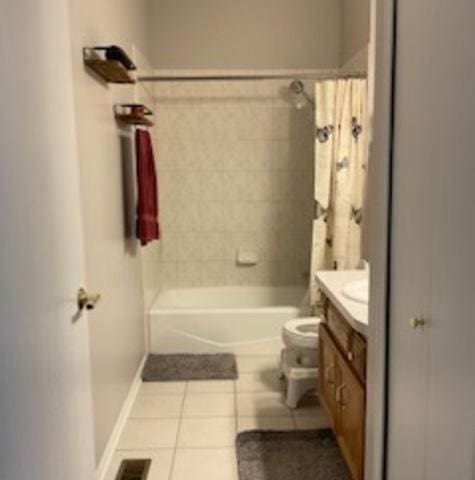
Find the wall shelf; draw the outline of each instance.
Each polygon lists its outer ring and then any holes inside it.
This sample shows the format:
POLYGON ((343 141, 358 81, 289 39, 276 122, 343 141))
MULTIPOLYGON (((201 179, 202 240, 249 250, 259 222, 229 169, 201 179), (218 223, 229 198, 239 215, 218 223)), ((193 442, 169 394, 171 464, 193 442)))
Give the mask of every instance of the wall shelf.
POLYGON ((124 124, 133 125, 153 126, 155 124, 148 117, 152 116, 153 112, 149 108, 144 105, 140 104, 119 104, 114 106, 114 111, 115 117, 117 121, 124 124))
POLYGON ((83 48, 83 56, 84 64, 107 82, 109 83, 132 84, 136 82, 135 78, 132 76, 131 71, 136 69, 136 67, 124 51, 118 47, 89 47, 83 48), (107 51, 112 48, 113 48, 122 54, 127 66, 124 63, 117 59, 107 59, 107 51))

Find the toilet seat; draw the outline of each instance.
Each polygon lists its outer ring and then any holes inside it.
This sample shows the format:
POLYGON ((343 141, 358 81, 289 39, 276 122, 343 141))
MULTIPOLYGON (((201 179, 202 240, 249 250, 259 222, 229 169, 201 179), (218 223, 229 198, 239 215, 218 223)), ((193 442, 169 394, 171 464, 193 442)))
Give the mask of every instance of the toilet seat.
POLYGON ((322 320, 318 317, 306 317, 302 318, 299 318, 286 322, 283 328, 283 336, 285 342, 298 348, 317 349, 318 347, 318 327, 322 320))

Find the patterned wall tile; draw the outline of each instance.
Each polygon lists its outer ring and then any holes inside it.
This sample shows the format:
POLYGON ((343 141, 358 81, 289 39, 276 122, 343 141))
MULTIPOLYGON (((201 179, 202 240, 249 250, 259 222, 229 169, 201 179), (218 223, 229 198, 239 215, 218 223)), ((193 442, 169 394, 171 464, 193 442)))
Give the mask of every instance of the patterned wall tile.
POLYGON ((224 172, 216 171, 208 171, 206 172, 201 172, 199 176, 200 187, 201 191, 201 201, 206 202, 223 202, 227 196, 226 183, 226 175, 224 172))
POLYGON ((184 232, 176 235, 176 260, 180 262, 188 262, 201 261, 201 238, 199 233, 193 232, 184 232))
POLYGON ((199 230, 203 232, 224 231, 225 223, 225 205, 220 202, 202 202, 199 206, 200 211, 199 224, 199 230))
POLYGON ((295 173, 290 171, 280 171, 276 172, 272 172, 271 177, 272 185, 272 200, 292 200, 296 198, 298 189, 295 183, 296 179, 295 173))
POLYGON ((177 262, 166 262, 162 260, 160 264, 161 274, 162 288, 171 288, 177 286, 177 262))
POLYGON ((174 232, 179 232, 200 231, 201 227, 201 204, 198 202, 174 202, 164 201, 160 196, 160 220, 163 231, 174 232))
POLYGON ((164 136, 160 138, 159 143, 157 140, 157 150, 159 153, 156 160, 157 164, 157 168, 159 172, 170 171, 177 171, 192 172, 201 170, 200 157, 196 154, 196 150, 192 142, 184 139, 164 136))
POLYGON ((167 228, 165 228, 161 238, 161 259, 166 262, 171 262, 177 260, 177 248, 178 244, 177 239, 179 234, 172 232, 167 228))
POLYGON ((249 106, 247 118, 246 130, 243 135, 243 138, 250 140, 271 140, 271 108, 266 106, 253 106, 249 106))
POLYGON ((226 234, 223 232, 210 232, 208 233, 203 233, 200 235, 201 253, 201 258, 203 261, 218 260, 226 260, 226 234))
POLYGON ((248 142, 249 146, 249 153, 248 162, 242 168, 252 172, 254 171, 265 172, 272 170, 273 150, 273 142, 269 140, 255 140, 248 142))
MULTIPOLYGON (((161 278, 164 286, 230 285, 302 283, 302 272, 310 260, 309 255, 313 201, 313 114, 311 108, 298 111, 292 105, 287 81, 257 81, 253 82, 204 82, 161 84, 156 91, 157 99, 157 165, 159 173, 160 217, 163 234, 161 253, 161 278), (235 263, 238 249, 256 250, 260 264, 246 268, 235 263)), ((307 88, 313 90, 311 83, 307 88)))
POLYGON ((221 286, 225 284, 226 278, 226 261, 203 261, 201 264, 201 286, 221 286))
POLYGON ((201 285, 201 262, 176 262, 176 281, 175 286, 180 287, 197 287, 201 285))

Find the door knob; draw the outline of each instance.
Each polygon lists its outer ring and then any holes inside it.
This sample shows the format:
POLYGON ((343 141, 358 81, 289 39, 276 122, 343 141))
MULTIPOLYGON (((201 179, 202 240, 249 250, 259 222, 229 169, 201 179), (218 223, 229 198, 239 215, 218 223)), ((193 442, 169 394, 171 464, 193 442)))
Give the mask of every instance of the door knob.
POLYGON ((77 293, 77 303, 79 311, 88 310, 93 310, 100 299, 101 298, 100 294, 88 294, 82 286, 77 293))
POLYGON ((416 329, 424 327, 426 324, 426 320, 422 318, 418 317, 414 317, 410 319, 410 324, 413 329, 416 329))

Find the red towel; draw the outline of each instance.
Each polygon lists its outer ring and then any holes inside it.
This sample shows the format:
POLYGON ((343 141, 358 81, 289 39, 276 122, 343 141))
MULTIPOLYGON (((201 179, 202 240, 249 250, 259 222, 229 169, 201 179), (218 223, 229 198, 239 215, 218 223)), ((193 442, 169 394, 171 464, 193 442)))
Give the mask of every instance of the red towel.
POLYGON ((136 149, 138 198, 136 232, 137 237, 143 246, 153 240, 159 239, 160 233, 158 217, 157 178, 151 137, 148 131, 141 129, 137 129, 135 135, 136 149))

